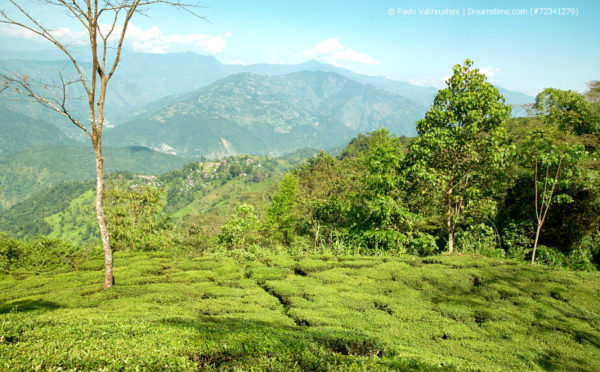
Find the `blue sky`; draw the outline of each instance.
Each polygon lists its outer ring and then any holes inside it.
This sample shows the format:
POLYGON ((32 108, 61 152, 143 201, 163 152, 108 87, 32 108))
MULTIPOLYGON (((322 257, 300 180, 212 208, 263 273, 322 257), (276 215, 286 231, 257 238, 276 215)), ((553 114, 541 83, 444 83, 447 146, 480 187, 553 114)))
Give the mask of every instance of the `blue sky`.
MULTIPOLYGON (((449 1, 408 1, 396 0, 374 1, 301 1, 203 0, 199 11, 209 22, 163 7, 152 8, 146 15, 134 18, 127 47, 136 50, 162 53, 188 51, 213 55, 225 63, 298 63, 313 59, 348 68, 361 73, 384 76, 421 85, 442 86, 453 65, 469 57, 487 74, 491 81, 506 88, 534 95, 546 87, 585 91, 587 80, 600 80, 600 4, 595 1, 449 1), (541 9, 571 8, 577 15, 541 15, 550 11, 541 9), (457 14, 421 14, 427 10, 442 11, 446 9, 455 10, 457 14), (509 15, 489 14, 491 9, 507 10, 509 15), (470 14, 479 10, 485 10, 483 15, 470 14), (517 16, 513 12, 526 13, 517 16)), ((76 44, 81 37, 75 21, 46 6, 31 8, 34 14, 60 30, 76 44)), ((47 45, 19 32, 2 27, 0 34, 0 49, 45 49, 47 45)), ((0 0, 1 7, 10 11, 8 1, 0 0)))

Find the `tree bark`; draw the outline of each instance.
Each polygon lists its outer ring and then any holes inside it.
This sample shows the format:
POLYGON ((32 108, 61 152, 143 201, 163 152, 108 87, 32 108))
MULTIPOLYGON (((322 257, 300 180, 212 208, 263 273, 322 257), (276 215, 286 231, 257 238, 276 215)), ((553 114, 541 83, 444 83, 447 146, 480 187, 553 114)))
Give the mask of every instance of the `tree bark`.
POLYGON ((535 262, 536 250, 537 250, 538 242, 541 230, 542 225, 539 220, 538 222, 538 226, 537 228, 535 241, 532 255, 531 264, 534 264, 535 262))
POLYGON ((94 148, 96 164, 96 194, 95 207, 98 224, 100 231, 105 260, 105 270, 104 289, 112 288, 113 282, 113 258, 109 234, 104 213, 104 200, 105 190, 103 172, 103 159, 101 143, 102 142, 94 143, 94 148))
MULTIPOLYGON (((454 226, 452 222, 452 188, 449 188, 451 189, 447 192, 448 202, 447 222, 448 238, 448 245, 449 247, 448 254, 452 254, 454 249, 454 226)), ((451 178, 450 183, 451 181, 451 187, 453 184, 453 178, 451 178)))
POLYGON ((448 213, 447 219, 448 235, 448 244, 449 248, 448 253, 452 255, 454 248, 454 229, 452 225, 452 219, 451 208, 449 208, 448 213))

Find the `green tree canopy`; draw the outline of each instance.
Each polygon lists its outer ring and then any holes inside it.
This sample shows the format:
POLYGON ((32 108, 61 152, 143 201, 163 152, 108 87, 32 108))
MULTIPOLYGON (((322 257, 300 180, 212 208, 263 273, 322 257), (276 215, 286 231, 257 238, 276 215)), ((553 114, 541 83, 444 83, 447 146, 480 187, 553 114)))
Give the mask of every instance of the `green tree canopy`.
POLYGON ((478 211, 493 210, 489 193, 503 167, 509 151, 505 143, 504 123, 510 115, 511 109, 505 102, 504 98, 479 70, 473 67, 473 62, 467 59, 463 65, 455 65, 452 76, 447 81, 447 87, 438 91, 433 104, 423 120, 417 123, 418 138, 412 144, 406 159, 407 181, 409 185, 419 190, 427 207, 437 211, 438 221, 442 221, 441 216, 445 215, 444 221, 448 235, 448 250, 453 253, 455 229, 465 211, 478 211))
POLYGON ((595 133, 599 130, 598 116, 595 112, 593 104, 583 95, 570 90, 566 91, 552 88, 546 88, 536 96, 536 100, 534 107, 538 115, 545 116, 544 121, 550 125, 557 125, 562 131, 570 131, 578 135, 589 134, 595 133))

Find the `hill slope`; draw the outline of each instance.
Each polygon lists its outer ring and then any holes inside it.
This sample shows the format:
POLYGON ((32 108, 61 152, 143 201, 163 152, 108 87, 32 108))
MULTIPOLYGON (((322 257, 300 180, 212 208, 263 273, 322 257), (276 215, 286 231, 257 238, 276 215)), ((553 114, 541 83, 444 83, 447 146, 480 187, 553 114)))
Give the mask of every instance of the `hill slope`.
POLYGON ((68 137, 57 127, 50 123, 35 119, 18 113, 8 108, 8 102, 0 102, 0 155, 22 151, 37 145, 50 144, 63 144, 74 145, 78 143, 68 137))
POLYGON ((100 252, 95 252, 90 260, 75 260, 77 272, 67 267, 50 274, 30 275, 21 271, 12 276, 0 276, 0 357, 6 370, 16 371, 37 369, 126 370, 356 370, 598 370, 600 347, 600 276, 596 273, 577 273, 478 257, 409 257, 264 256, 235 260, 221 256, 190 256, 180 253, 116 253, 116 286, 108 291, 101 291, 103 272, 100 252))
POLYGON ((363 85, 337 74, 318 72, 302 72, 281 76, 262 76, 251 74, 240 74, 231 76, 200 90, 175 98, 150 115, 124 124, 106 132, 106 143, 113 145, 142 145, 172 151, 178 154, 189 156, 205 155, 215 157, 239 153, 262 154, 280 154, 304 147, 320 149, 333 147, 344 143, 359 133, 370 131, 382 127, 388 127, 393 133, 411 135, 415 134, 414 122, 422 117, 426 108, 404 98, 369 85, 363 85))
MULTIPOLYGON (((259 208, 267 201, 265 194, 284 173, 315 154, 311 149, 304 149, 279 159, 263 156, 241 156, 214 161, 188 163, 181 169, 173 170, 154 177, 131 174, 119 174, 119 178, 123 179, 132 184, 151 184, 165 191, 165 211, 177 224, 202 226, 203 231, 217 231, 224 223, 238 203, 250 203, 259 208)), ((93 210, 95 183, 91 181, 81 182, 71 181, 61 183, 38 192, 4 210, 0 210, 0 232, 6 232, 21 238, 32 238, 39 235, 45 235, 69 240, 78 245, 85 245, 97 241, 98 233, 93 210)), ((155 163, 153 171, 169 164, 160 163, 162 154, 156 154, 155 163)), ((112 188, 114 177, 107 176, 105 180, 107 189, 112 188)), ((143 163, 139 165, 132 168, 143 169, 143 163)), ((112 151, 109 147, 109 156, 112 151)))
MULTIPOLYGON (((76 146, 44 145, 35 147, 16 153, 0 156, 0 206, 8 207, 34 193, 64 181, 75 180, 79 181, 95 179, 95 161, 91 147, 76 146)), ((142 147, 111 148, 107 146, 104 150, 105 164, 105 172, 127 171, 151 174, 156 174, 181 167, 190 160, 180 157, 161 153, 142 147)))

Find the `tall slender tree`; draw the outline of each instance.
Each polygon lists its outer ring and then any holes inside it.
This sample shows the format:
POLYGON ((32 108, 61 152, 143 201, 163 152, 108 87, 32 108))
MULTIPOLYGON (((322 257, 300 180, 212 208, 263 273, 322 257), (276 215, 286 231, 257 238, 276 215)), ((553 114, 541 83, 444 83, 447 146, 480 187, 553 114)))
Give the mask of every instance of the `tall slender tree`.
POLYGON ((90 139, 96 160, 96 189, 95 210, 103 247, 105 262, 104 289, 112 288, 113 282, 113 254, 104 211, 105 186, 104 181, 104 162, 102 148, 102 136, 105 119, 105 103, 108 85, 120 61, 122 49, 128 27, 134 15, 144 12, 152 6, 161 4, 178 8, 193 15, 196 5, 178 0, 41 0, 42 3, 60 8, 80 23, 89 41, 88 48, 91 64, 84 64, 77 58, 71 47, 37 17, 20 3, 14 0, 9 0, 12 12, 0 9, 0 22, 26 30, 48 41, 65 54, 77 74, 74 80, 66 80, 59 71, 60 82, 55 85, 36 79, 26 73, 4 73, 0 82, 3 91, 11 90, 36 102, 66 117, 90 139), (67 106, 69 86, 79 84, 84 91, 88 110, 88 119, 79 117, 67 106))

